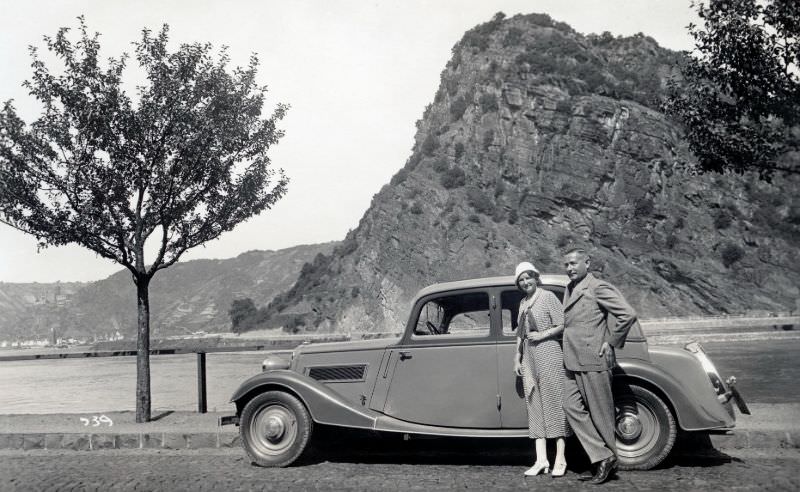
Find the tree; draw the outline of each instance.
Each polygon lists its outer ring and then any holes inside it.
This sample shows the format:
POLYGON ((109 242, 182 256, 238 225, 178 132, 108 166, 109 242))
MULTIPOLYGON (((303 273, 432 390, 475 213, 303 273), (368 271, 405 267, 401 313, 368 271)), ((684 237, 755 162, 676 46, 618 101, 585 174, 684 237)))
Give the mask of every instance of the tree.
POLYGON ((798 68, 800 59, 800 2, 794 0, 711 0, 707 3, 692 3, 705 26, 689 25, 689 32, 695 42, 696 52, 686 57, 682 72, 683 80, 672 80, 664 109, 682 121, 686 128, 690 148, 698 158, 698 171, 737 172, 756 171, 761 179, 769 181, 775 173, 797 174, 800 170, 800 85, 798 68))
POLYGON ((248 298, 242 299, 234 299, 229 310, 229 315, 231 319, 232 327, 232 332, 236 333, 240 333, 249 327, 247 321, 251 320, 257 315, 258 311, 252 299, 248 298))
POLYGON ((133 100, 122 88, 122 77, 129 55, 108 59, 105 69, 99 63, 99 33, 90 36, 81 17, 79 41, 71 42, 68 28, 61 28, 54 38, 44 36, 47 48, 63 65, 63 71, 52 73, 31 47, 33 78, 23 83, 42 104, 44 113, 28 127, 17 114, 10 100, 0 109, 0 221, 36 237, 41 247, 76 243, 124 266, 131 272, 138 294, 136 421, 150 421, 149 324, 149 284, 156 273, 176 263, 183 253, 234 228, 239 223, 269 208, 285 194, 288 181, 282 171, 272 171, 267 151, 284 133, 275 126, 288 108, 279 103, 270 118, 260 117, 266 88, 255 84, 258 62, 254 54, 246 68, 228 69, 229 58, 224 47, 215 60, 210 44, 182 44, 176 52, 168 52, 168 25, 164 25, 156 37, 146 28, 135 45, 135 57, 146 78, 133 100), (146 241, 155 253, 146 261, 146 241))

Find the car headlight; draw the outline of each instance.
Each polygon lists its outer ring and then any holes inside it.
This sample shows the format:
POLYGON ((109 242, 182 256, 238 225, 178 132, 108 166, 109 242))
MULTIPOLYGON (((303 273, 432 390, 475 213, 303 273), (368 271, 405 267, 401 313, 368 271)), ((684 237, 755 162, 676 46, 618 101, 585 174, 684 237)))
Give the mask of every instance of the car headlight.
MULTIPOLYGON (((262 363, 262 371, 289 369, 291 366, 291 360, 288 360, 284 357, 276 355, 268 355, 262 363)), ((293 358, 294 353, 292 353, 293 358)))

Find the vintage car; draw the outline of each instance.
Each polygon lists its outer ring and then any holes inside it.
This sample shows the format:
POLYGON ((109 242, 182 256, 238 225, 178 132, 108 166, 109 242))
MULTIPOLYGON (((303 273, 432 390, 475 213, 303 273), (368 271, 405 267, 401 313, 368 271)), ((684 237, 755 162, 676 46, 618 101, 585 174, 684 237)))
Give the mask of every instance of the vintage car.
MULTIPOLYGON (((516 289, 513 277, 496 277, 435 284, 420 291, 414 301, 404 333, 398 337, 357 341, 301 345, 287 357, 270 356, 264 361, 262 372, 244 382, 232 396, 237 415, 222 417, 221 424, 239 424, 242 443, 253 463, 263 466, 286 466, 296 461, 311 445, 315 424, 409 435, 454 436, 485 438, 527 437, 528 433, 526 408, 519 379, 513 372, 517 311, 523 293, 516 289)), ((678 431, 725 431, 735 426, 734 401, 744 413, 747 407, 734 387, 734 377, 724 381, 699 344, 690 342, 685 348, 649 347, 638 325, 629 333, 625 346, 618 351, 614 379, 617 449, 621 469, 649 469, 660 463, 671 451, 678 431)), ((542 286, 562 298, 568 279, 561 275, 542 275, 542 286)))

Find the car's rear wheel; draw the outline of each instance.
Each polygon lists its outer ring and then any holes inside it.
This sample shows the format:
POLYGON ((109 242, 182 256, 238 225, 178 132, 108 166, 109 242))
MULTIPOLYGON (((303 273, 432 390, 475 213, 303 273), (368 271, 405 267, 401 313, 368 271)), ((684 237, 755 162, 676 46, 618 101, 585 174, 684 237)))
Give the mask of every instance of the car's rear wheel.
POLYGON ((647 470, 656 466, 666 458, 674 445, 677 429, 675 420, 669 408, 661 398, 648 389, 638 386, 627 386, 622 390, 615 391, 616 422, 616 443, 620 469, 626 470, 647 470))
POLYGON ((240 433, 245 451, 254 464, 265 467, 284 467, 293 463, 307 451, 313 427, 313 422, 304 404, 292 395, 281 391, 268 391, 257 396, 247 403, 241 415, 240 433))

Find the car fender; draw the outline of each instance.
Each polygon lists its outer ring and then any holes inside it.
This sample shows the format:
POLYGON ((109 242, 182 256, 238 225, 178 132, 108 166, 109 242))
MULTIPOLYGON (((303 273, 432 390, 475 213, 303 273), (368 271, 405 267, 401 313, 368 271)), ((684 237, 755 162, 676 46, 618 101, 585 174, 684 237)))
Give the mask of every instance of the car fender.
POLYGON ((633 359, 621 361, 614 371, 614 383, 617 387, 620 383, 639 384, 649 385, 655 388, 667 399, 667 403, 673 411, 681 429, 688 431, 706 430, 733 427, 734 423, 730 416, 722 405, 717 399, 705 373, 695 369, 691 366, 681 374, 680 381, 664 369, 650 362, 633 359))
POLYGON ((231 401, 237 405, 237 415, 241 415, 244 406, 255 396, 266 391, 279 390, 288 392, 298 397, 303 403, 316 423, 347 427, 367 429, 373 429, 378 414, 373 411, 345 399, 318 381, 290 370, 270 370, 258 374, 243 382, 231 397, 231 401))

